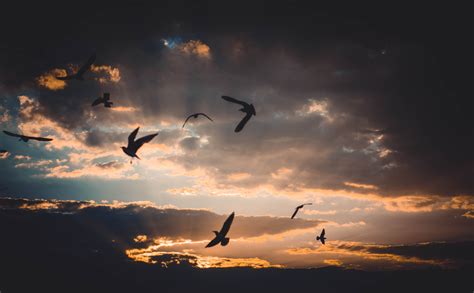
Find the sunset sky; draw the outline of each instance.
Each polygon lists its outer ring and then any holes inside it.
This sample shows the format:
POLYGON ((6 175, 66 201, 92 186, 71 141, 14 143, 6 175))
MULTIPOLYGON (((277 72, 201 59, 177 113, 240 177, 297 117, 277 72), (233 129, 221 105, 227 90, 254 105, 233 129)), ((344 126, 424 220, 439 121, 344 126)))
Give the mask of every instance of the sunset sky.
MULTIPOLYGON (((171 4, 117 5, 96 4, 92 9, 75 3, 71 13, 34 7, 20 14, 15 29, 3 32, 0 53, 0 130, 54 138, 53 142, 24 142, 0 133, 0 148, 9 151, 0 156, 0 210, 6 213, 15 210, 26 219, 40 213, 72 216, 110 243, 114 242, 129 260, 166 267, 186 261, 197 268, 248 266, 256 268, 316 268, 331 266, 372 271, 421 268, 458 268, 474 261, 458 254, 474 248, 474 162, 472 44, 461 43, 457 35, 465 35, 464 42, 472 41, 472 29, 460 8, 414 6, 404 7, 398 4, 351 4, 341 11, 337 5, 318 5, 288 1, 283 4, 257 4, 175 1, 171 4), (137 151, 141 159, 131 161, 119 148, 127 144, 127 136, 140 126, 138 137, 156 132, 160 135, 137 151), (203 248, 232 211, 236 215, 227 247, 203 248), (239 134, 233 130, 244 115, 237 106, 220 99, 223 94, 254 104, 257 113, 239 134), (61 81, 53 77, 75 72, 93 53, 98 57, 83 81, 61 81), (112 109, 89 104, 105 92, 111 93, 112 109), (208 114, 215 122, 202 118, 192 119, 182 128, 185 118, 196 111, 208 114), (301 209, 294 220, 289 219, 296 206, 309 202, 314 203, 301 209), (327 239, 326 246, 314 239, 325 227, 327 239)), ((3 28, 15 16, 1 20, 3 28)))

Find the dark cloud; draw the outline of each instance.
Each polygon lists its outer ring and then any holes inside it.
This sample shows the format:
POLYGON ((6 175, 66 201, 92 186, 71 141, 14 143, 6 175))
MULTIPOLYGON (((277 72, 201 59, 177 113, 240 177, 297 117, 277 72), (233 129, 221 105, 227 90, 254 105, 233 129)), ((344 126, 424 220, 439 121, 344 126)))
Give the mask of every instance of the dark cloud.
MULTIPOLYGON (((209 211, 201 210, 165 208, 158 208, 149 203, 124 203, 98 204, 88 201, 38 200, 3 198, 0 201, 0 209, 14 212, 25 217, 47 217, 52 213, 54 218, 61 217, 70 224, 82 222, 92 222, 111 233, 109 241, 115 239, 125 243, 132 243, 134 238, 138 235, 147 235, 150 239, 157 237, 184 238, 194 240, 208 240, 212 235, 211 231, 220 228, 228 215, 218 215, 209 211)), ((250 217, 237 215, 232 226, 232 237, 253 237, 265 234, 276 234, 291 230, 316 227, 324 221, 281 218, 273 217, 250 217)))

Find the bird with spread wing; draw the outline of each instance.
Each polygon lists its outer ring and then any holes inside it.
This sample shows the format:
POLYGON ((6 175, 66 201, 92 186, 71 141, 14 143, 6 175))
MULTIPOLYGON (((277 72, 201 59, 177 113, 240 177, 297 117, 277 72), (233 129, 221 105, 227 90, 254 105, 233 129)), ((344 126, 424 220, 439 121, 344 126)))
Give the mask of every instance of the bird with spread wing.
MULTIPOLYGON (((138 127, 129 135, 128 140, 128 144, 126 147, 124 146, 121 147, 124 153, 131 157, 132 159, 135 158, 140 159, 137 155, 136 153, 144 144, 149 142, 155 137, 159 134, 157 133, 148 135, 140 138, 136 140, 135 139, 140 127, 138 127)), ((132 160, 129 162, 132 163, 132 160)))
POLYGON ((94 53, 88 60, 75 74, 63 76, 62 77, 58 76, 55 77, 56 79, 65 81, 70 80, 76 79, 77 80, 84 80, 83 75, 90 69, 92 65, 95 62, 96 56, 94 53))
POLYGON ((325 229, 323 229, 319 237, 318 235, 316 238, 316 240, 322 241, 321 242, 324 246, 326 238, 325 235, 325 229))
POLYGON ((228 96, 222 96, 222 100, 223 99, 229 102, 241 105, 244 107, 238 110, 247 114, 246 115, 240 122, 237 126, 234 131, 236 132, 240 132, 241 131, 252 116, 256 116, 256 112, 254 107, 253 104, 249 104, 245 102, 236 99, 228 96))
POLYGON ((8 131, 3 131, 5 134, 10 136, 19 138, 19 141, 29 142, 27 141, 31 140, 43 141, 46 142, 54 140, 51 138, 38 137, 28 136, 20 134, 13 133, 8 131))
POLYGON ((190 118, 194 118, 196 119, 200 115, 205 117, 212 122, 214 121, 209 117, 209 116, 204 113, 194 113, 196 114, 189 115, 186 119, 182 127, 183 129, 184 127, 190 118))
POLYGON ((226 236, 229 231, 233 221, 234 217, 234 212, 232 212, 232 214, 227 218, 222 227, 220 231, 213 231, 215 234, 215 238, 210 241, 206 246, 205 248, 213 247, 214 246, 220 243, 222 246, 226 246, 229 242, 230 238, 226 237, 226 236))
POLYGON ((109 108, 113 105, 113 102, 110 101, 110 93, 104 93, 102 97, 97 97, 99 98, 95 99, 91 105, 92 107, 96 106, 100 104, 104 104, 104 107, 109 108))

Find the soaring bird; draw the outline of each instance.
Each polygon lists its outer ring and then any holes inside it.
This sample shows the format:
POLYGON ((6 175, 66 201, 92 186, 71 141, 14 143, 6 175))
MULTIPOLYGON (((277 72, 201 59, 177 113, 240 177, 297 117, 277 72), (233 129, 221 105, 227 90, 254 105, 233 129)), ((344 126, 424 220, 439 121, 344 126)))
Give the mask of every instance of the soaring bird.
POLYGON ((304 204, 303 204, 299 206, 296 207, 294 213, 292 214, 291 219, 293 219, 296 215, 298 213, 299 209, 303 208, 305 205, 312 205, 312 203, 306 203, 304 204))
MULTIPOLYGON (((128 143, 127 147, 122 146, 121 149, 122 147, 123 152, 129 156, 133 159, 134 158, 141 159, 137 156, 136 152, 143 146, 143 144, 150 142, 154 137, 158 135, 158 133, 153 134, 142 137, 136 140, 135 139, 140 127, 138 127, 129 135, 128 139, 128 143)), ((132 163, 132 161, 129 162, 132 163)))
POLYGON ((110 93, 105 93, 104 92, 103 97, 99 97, 96 99, 94 101, 91 106, 96 106, 100 104, 104 104, 104 107, 110 108, 112 106, 113 102, 110 102, 110 93))
POLYGON ((232 212, 232 214, 227 218, 222 227, 220 231, 213 231, 215 234, 215 238, 208 243, 205 248, 212 247, 220 243, 222 246, 226 246, 229 243, 230 239, 226 236, 229 231, 233 221, 234 217, 234 212, 232 212))
POLYGON ((194 113, 196 114, 189 115, 186 119, 182 127, 183 129, 189 119, 193 117, 194 118, 198 118, 199 115, 201 115, 205 117, 211 121, 212 123, 213 121, 209 116, 204 113, 194 113))
POLYGON ((86 71, 88 71, 94 62, 96 58, 96 56, 94 53, 88 60, 75 74, 69 75, 62 77, 60 77, 56 76, 56 79, 61 80, 70 80, 74 79, 79 80, 83 80, 83 76, 86 71))
POLYGON ((240 122, 237 126, 234 131, 239 132, 243 129, 245 125, 250 119, 252 115, 256 116, 256 112, 254 107, 253 104, 249 104, 245 102, 237 100, 237 99, 230 97, 226 96, 222 96, 223 99, 229 102, 235 103, 240 105, 244 107, 243 108, 238 110, 245 113, 246 113, 246 115, 240 122))
POLYGON ((46 141, 51 141, 54 139, 50 138, 36 137, 23 135, 19 134, 17 134, 7 131, 3 131, 5 134, 10 136, 17 137, 19 138, 19 142, 20 141, 28 142, 29 140, 46 141))
POLYGON ((316 239, 317 240, 321 241, 322 244, 325 244, 326 237, 325 236, 325 229, 323 229, 320 235, 321 236, 317 236, 316 239))

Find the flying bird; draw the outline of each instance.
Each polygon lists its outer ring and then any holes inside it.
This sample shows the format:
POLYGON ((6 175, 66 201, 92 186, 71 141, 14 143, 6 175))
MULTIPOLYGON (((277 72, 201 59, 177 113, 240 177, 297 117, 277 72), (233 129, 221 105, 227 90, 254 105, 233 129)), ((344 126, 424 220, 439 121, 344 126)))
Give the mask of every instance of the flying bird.
POLYGON ((254 107, 253 104, 249 104, 245 102, 237 100, 237 99, 230 97, 226 96, 222 96, 223 99, 229 102, 235 103, 240 105, 244 107, 243 108, 238 110, 240 111, 246 113, 246 115, 240 122, 237 126, 234 131, 239 132, 243 129, 246 124, 250 119, 252 115, 256 116, 256 112, 254 107))
MULTIPOLYGON (((128 139, 128 143, 127 147, 122 146, 121 149, 122 147, 123 152, 129 156, 133 159, 134 158, 141 159, 137 156, 136 152, 143 146, 143 144, 150 142, 154 137, 158 135, 158 133, 153 134, 142 137, 136 140, 135 139, 140 127, 138 127, 129 135, 128 139)), ((132 163, 132 160, 129 162, 132 163)))
POLYGON ((215 234, 215 238, 208 243, 205 248, 212 247, 220 243, 222 246, 226 246, 229 242, 231 240, 227 237, 225 237, 229 231, 234 218, 234 212, 232 212, 232 214, 227 218, 222 227, 220 231, 213 231, 215 234))
POLYGON ((325 244, 326 237, 325 236, 325 229, 323 229, 320 235, 321 236, 317 236, 316 239, 317 240, 321 241, 322 244, 325 244))
POLYGON ((94 62, 96 58, 96 56, 94 53, 88 60, 75 74, 69 75, 62 77, 56 76, 56 79, 65 81, 68 80, 76 79, 77 80, 84 80, 83 76, 85 72, 89 70, 94 62))
POLYGON ((104 104, 104 107, 109 108, 112 106, 113 102, 110 102, 110 93, 105 93, 104 92, 103 97, 99 97, 96 99, 94 101, 91 106, 96 106, 100 104, 104 104))
POLYGON ((54 139, 50 138, 38 137, 29 136, 18 134, 13 133, 8 131, 3 131, 5 134, 14 137, 18 137, 20 142, 21 141, 28 142, 29 140, 46 141, 51 141, 54 139))
POLYGON ((193 117, 194 118, 198 118, 199 115, 201 115, 205 117, 211 121, 212 123, 213 121, 209 116, 204 113, 197 113, 193 114, 187 117, 182 127, 183 129, 189 119, 193 117))
POLYGON ((296 215, 298 213, 299 209, 303 208, 305 205, 312 205, 312 203, 306 203, 304 204, 303 204, 299 206, 296 207, 294 213, 292 214, 291 219, 293 219, 296 215))

